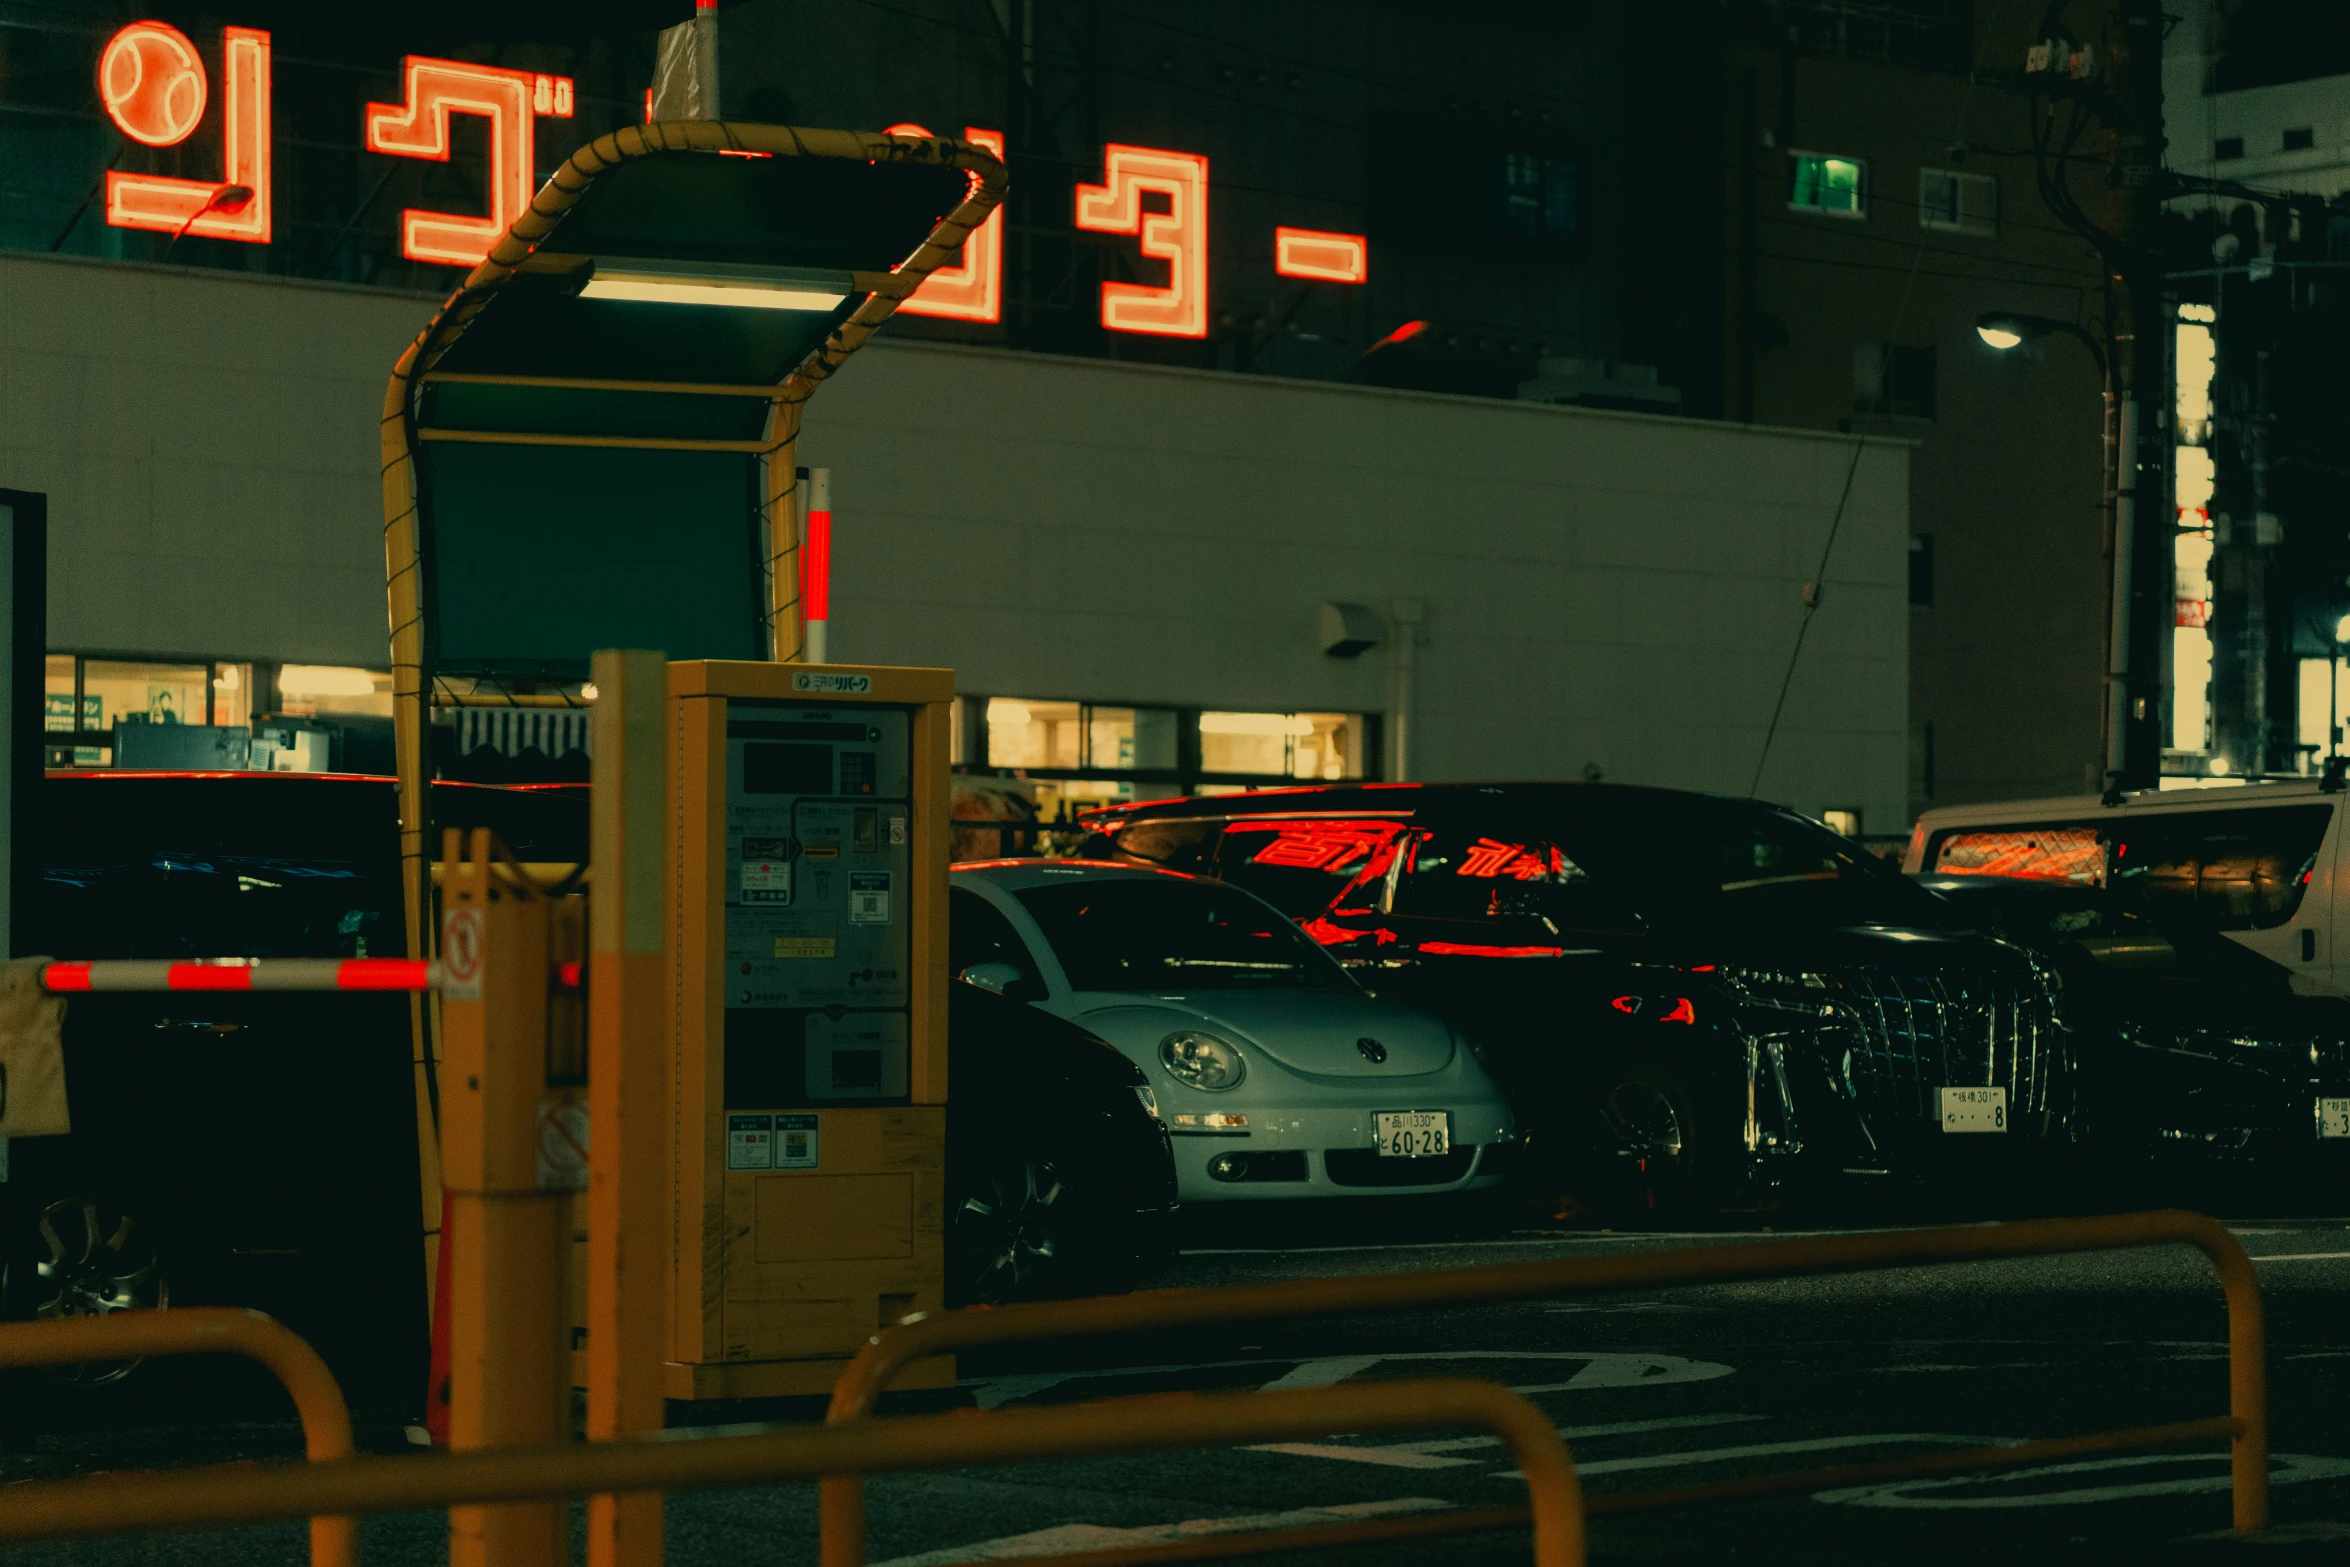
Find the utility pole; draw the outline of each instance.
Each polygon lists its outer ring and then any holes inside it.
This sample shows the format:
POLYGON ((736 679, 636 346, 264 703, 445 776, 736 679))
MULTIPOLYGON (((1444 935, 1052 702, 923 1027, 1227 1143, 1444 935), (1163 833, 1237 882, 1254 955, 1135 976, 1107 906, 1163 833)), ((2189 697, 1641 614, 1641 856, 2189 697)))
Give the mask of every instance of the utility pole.
POLYGON ((2174 565, 2175 525, 2170 478, 2174 412, 2171 385, 2171 324, 2159 238, 2163 193, 2162 0, 2112 0, 2109 39, 2112 95, 2110 201, 2114 245, 2107 258, 2127 316, 2115 334, 2114 384, 2120 400, 2117 450, 2113 646, 2109 653, 2108 782, 2128 790, 2156 787, 2160 777, 2171 627, 2175 619, 2174 565))

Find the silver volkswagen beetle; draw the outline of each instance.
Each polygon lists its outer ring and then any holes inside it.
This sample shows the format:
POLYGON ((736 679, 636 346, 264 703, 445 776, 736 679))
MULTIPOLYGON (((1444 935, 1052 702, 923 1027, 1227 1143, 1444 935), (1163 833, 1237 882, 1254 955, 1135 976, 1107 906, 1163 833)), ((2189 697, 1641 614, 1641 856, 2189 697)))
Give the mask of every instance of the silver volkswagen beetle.
POLYGON ((1504 1178, 1517 1131, 1504 1097, 1455 1032, 1429 1012, 1371 995, 1271 905, 1229 884, 1164 870, 1094 862, 1024 860, 958 865, 950 901, 950 970, 958 979, 1036 1005, 1104 1037, 1142 1067, 1174 1144, 1181 1201, 1422 1194, 1497 1186, 1504 1178))

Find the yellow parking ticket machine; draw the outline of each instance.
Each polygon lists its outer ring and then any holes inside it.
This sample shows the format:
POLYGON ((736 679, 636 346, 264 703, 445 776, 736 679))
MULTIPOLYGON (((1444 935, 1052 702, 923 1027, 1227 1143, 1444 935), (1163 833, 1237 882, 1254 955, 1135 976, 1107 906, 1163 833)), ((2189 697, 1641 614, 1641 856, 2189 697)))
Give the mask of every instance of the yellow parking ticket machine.
MULTIPOLYGON (((875 1328, 942 1305, 946 1063, 946 928, 951 670, 710 661, 672 663, 669 682, 679 769, 672 794, 678 879, 675 1193, 669 1397, 741 1398, 824 1392, 875 1328)), ((899 1380, 899 1386, 948 1386, 953 1362, 943 1356, 899 1380)))

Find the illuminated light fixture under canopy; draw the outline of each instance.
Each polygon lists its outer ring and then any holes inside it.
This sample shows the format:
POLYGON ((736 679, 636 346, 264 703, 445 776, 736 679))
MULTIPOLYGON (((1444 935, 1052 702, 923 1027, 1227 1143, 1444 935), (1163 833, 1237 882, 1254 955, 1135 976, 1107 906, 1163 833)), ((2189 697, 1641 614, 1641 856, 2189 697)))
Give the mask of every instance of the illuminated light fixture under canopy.
POLYGON ((654 261, 599 259, 580 293, 582 298, 665 304, 819 312, 830 312, 844 303, 855 289, 849 274, 809 270, 732 267, 709 263, 686 267, 654 261))

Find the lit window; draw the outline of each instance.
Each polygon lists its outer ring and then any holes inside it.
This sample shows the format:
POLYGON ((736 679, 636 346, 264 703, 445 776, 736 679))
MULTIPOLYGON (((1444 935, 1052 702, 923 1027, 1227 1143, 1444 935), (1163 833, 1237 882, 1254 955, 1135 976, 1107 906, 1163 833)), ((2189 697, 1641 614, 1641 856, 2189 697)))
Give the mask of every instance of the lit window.
POLYGON ((1353 714, 1208 711, 1199 716, 1200 766, 1207 774, 1243 774, 1331 780, 1362 777, 1362 717, 1353 714))
POLYGON ((1984 236, 1994 235, 1997 229, 1998 181, 1990 176, 1930 168, 1920 169, 1919 224, 1924 229, 1984 236))
POLYGON ((290 665, 281 666, 277 679, 278 713, 312 717, 330 714, 390 717, 392 710, 390 674, 354 667, 290 665))
POLYGON ((1082 709, 1079 703, 996 698, 986 703, 987 759, 991 766, 1017 768, 1044 767, 1073 769, 1081 765, 1082 709))
POLYGON ((1799 152, 1792 155, 1792 183, 1789 205, 1791 209, 1848 217, 1866 217, 1866 163, 1862 160, 1799 152))
POLYGON ((1849 838, 1859 838, 1862 828, 1862 810, 1855 808, 1830 808, 1823 811, 1821 821, 1832 830, 1849 838))

